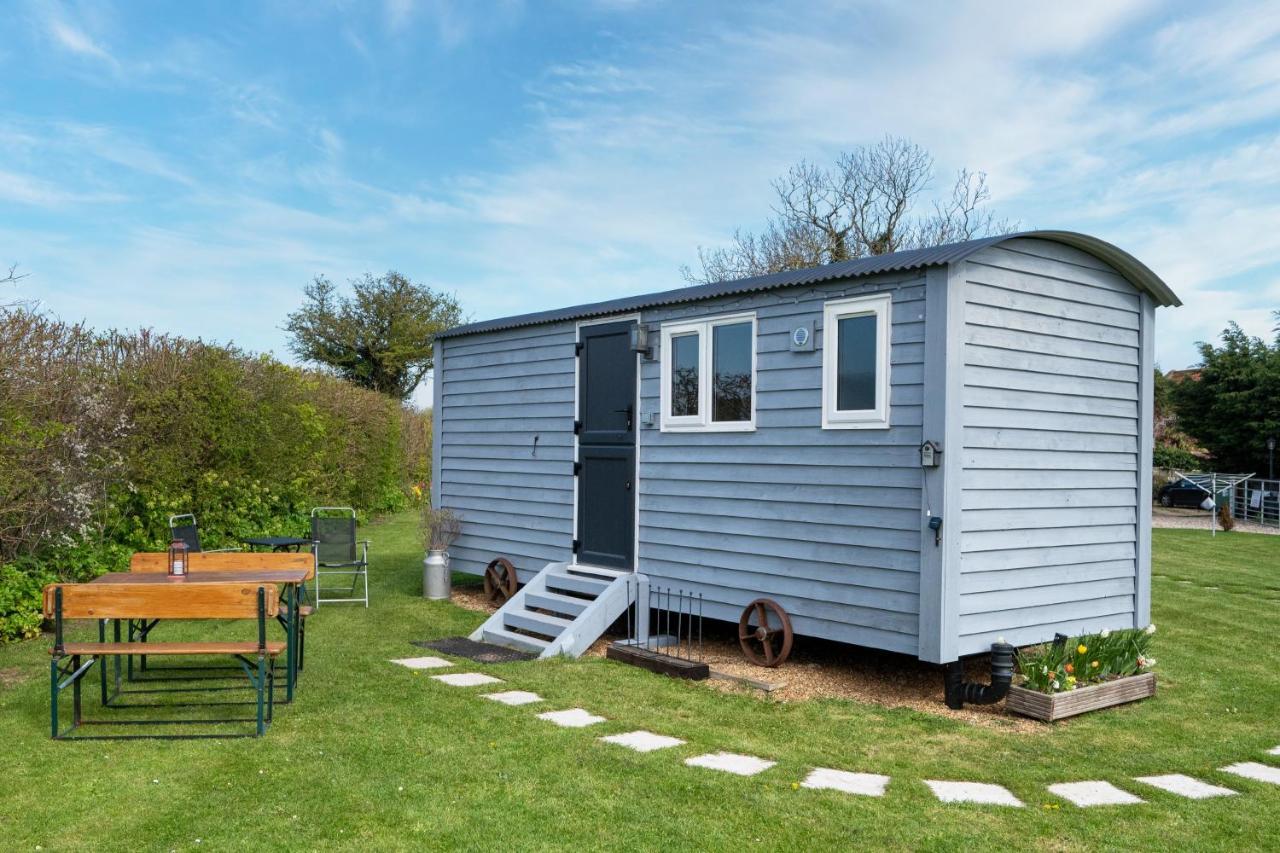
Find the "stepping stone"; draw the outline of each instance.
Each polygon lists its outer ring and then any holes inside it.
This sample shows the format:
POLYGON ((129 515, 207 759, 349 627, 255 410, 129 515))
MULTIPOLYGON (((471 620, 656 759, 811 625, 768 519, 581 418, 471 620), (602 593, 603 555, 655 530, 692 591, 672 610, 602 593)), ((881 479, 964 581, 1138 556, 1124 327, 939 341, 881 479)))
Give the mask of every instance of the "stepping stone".
POLYGON ((966 782, 925 780, 925 784, 929 786, 933 793, 942 803, 974 803, 1018 807, 1022 807, 1023 803, 1004 787, 995 784, 966 782))
POLYGON ((879 797, 883 796, 890 778, 882 775, 851 772, 825 768, 815 768, 801 783, 802 787, 814 789, 829 789, 851 794, 879 797))
POLYGON ((1145 802, 1138 797, 1116 787, 1109 782, 1101 781, 1086 781, 1073 783, 1061 783, 1048 786, 1049 792, 1065 799, 1080 807, 1089 807, 1107 805, 1128 805, 1145 802))
POLYGON ((405 667, 416 670, 439 668, 453 666, 452 662, 438 657, 430 656, 425 657, 420 657, 401 659, 396 659, 389 661, 405 667))
POLYGON ((1280 785, 1280 768, 1275 767, 1255 762, 1241 762, 1222 768, 1220 770, 1248 779, 1280 785))
POLYGON ((594 715, 581 708, 576 708, 560 711, 548 712, 537 715, 539 719, 550 721, 561 727, 574 728, 581 728, 604 722, 606 718, 594 715))
POLYGON ((1236 791, 1223 787, 1206 783, 1191 777, 1181 774, 1164 775, 1144 777, 1136 777, 1136 780, 1172 793, 1192 799, 1206 799, 1221 796, 1237 795, 1236 791))
POLYGON ((541 697, 534 693, 526 691, 514 690, 489 694, 484 694, 483 698, 489 699, 504 704, 511 706, 518 706, 545 701, 541 697))
POLYGON ((434 676, 430 678, 452 686, 459 687, 467 687, 498 683, 502 683, 502 680, 482 673, 458 673, 434 676))
POLYGON ((602 741, 618 745, 643 753, 676 746, 683 745, 686 741, 676 738, 652 733, 641 730, 622 734, 600 737, 602 741))
POLYGON ((1280 756, 1280 746, 1277 746, 1269 750, 1268 754, 1280 756))
POLYGON ((686 765, 706 768, 743 776, 753 776, 774 766, 775 762, 747 755, 720 752, 692 757, 685 760, 686 765))

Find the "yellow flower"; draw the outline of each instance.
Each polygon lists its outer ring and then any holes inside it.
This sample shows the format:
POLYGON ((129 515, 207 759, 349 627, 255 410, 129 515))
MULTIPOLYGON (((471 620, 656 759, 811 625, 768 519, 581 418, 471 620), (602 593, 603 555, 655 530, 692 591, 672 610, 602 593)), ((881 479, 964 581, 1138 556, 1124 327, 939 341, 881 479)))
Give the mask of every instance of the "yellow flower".
POLYGON ((1100 666, 1099 661, 1095 660, 1091 662, 1091 667, 1096 669, 1100 666))
POLYGON ((1077 653, 1082 655, 1088 652, 1088 648, 1084 644, 1080 644, 1077 648, 1077 653))

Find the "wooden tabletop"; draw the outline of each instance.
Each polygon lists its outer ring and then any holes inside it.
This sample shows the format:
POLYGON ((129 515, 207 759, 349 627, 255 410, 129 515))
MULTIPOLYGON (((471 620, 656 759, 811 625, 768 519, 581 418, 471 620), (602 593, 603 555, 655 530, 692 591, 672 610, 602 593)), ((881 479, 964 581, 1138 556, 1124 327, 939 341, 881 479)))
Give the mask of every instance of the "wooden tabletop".
MULTIPOLYGON (((309 569, 297 569, 269 570, 217 571, 194 571, 185 576, 190 582, 208 583, 236 583, 301 584, 308 578, 309 569)), ((102 575, 94 579, 91 583, 100 584, 124 584, 128 583, 149 584, 179 584, 185 581, 170 578, 167 573, 116 572, 102 575)))

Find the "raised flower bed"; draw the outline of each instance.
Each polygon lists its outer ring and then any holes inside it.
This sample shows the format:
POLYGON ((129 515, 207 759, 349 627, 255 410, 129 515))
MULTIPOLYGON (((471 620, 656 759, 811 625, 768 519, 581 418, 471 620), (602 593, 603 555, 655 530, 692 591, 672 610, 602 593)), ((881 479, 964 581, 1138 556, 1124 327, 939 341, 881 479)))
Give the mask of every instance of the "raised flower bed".
POLYGON ((1146 628, 1104 632, 1037 647, 1019 653, 1017 663, 1019 682, 1010 688, 1005 706, 1013 712, 1045 721, 1052 721, 1149 697, 1155 694, 1156 679, 1152 669, 1157 661, 1149 655, 1155 625, 1146 628))

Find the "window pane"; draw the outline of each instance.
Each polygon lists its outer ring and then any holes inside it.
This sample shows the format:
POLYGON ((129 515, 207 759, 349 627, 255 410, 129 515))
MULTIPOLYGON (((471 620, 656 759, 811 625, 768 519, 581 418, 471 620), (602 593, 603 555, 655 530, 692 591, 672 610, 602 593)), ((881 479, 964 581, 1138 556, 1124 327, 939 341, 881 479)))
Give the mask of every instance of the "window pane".
POLYGON ((876 408, 876 382, 877 318, 875 314, 839 318, 838 327, 837 395, 836 408, 841 411, 871 410, 876 408))
POLYGON ((752 401, 751 374, 752 348, 752 323, 745 322, 717 326, 713 327, 713 420, 721 422, 750 421, 752 401))
POLYGON ((698 412, 699 388, 699 335, 695 333, 671 337, 671 384, 670 395, 672 416, 696 416, 698 412))

